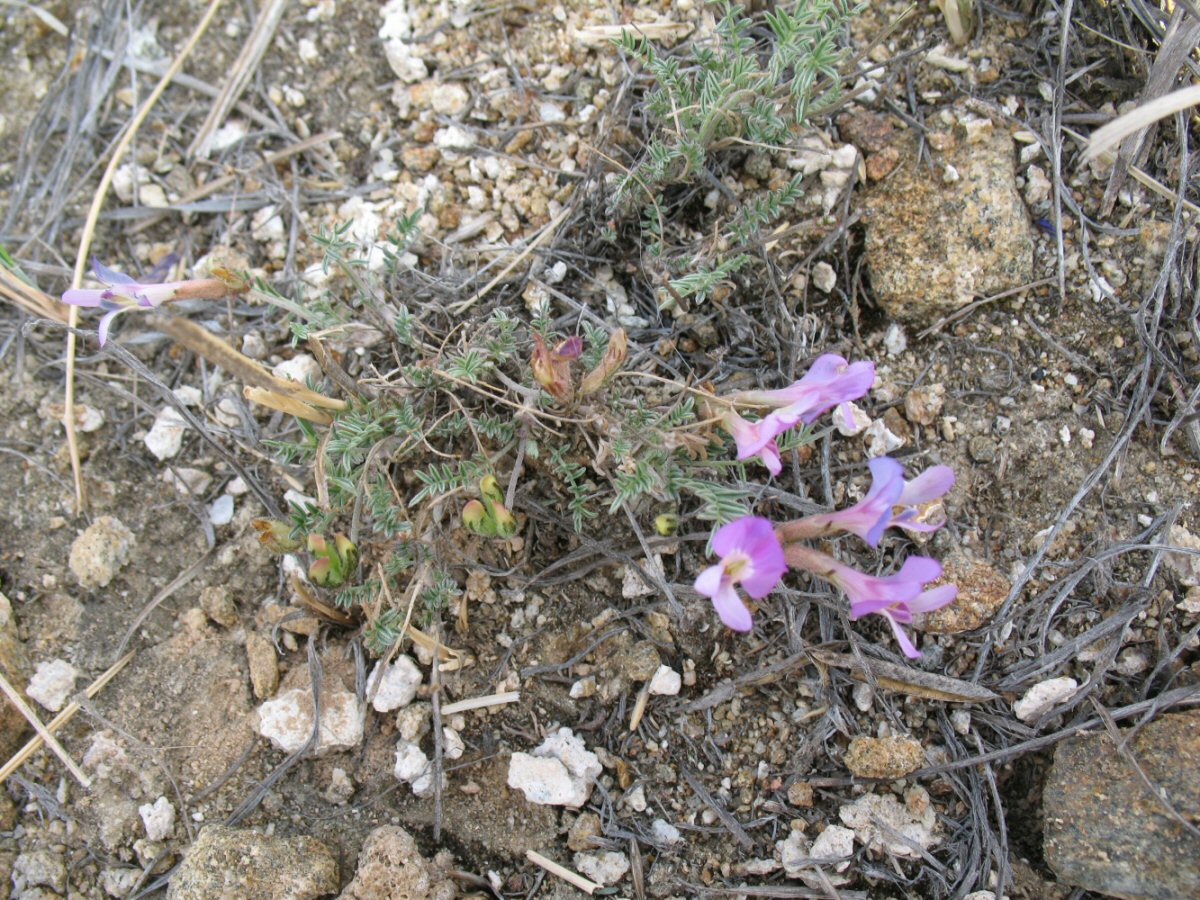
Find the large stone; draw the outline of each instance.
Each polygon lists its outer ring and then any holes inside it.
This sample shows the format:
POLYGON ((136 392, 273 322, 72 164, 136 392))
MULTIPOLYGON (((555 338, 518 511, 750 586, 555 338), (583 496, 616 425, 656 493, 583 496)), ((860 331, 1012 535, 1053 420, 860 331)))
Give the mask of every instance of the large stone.
POLYGON ((561 728, 558 732, 551 734, 530 754, 517 752, 512 755, 507 780, 509 787, 522 791, 529 802, 545 805, 560 805, 579 809, 590 796, 595 781, 603 769, 596 755, 587 750, 582 739, 575 736, 569 728, 561 728))
POLYGON ((1011 589, 1011 582, 991 564, 961 552, 955 552, 943 560, 943 575, 930 586, 952 582, 958 586, 958 593, 954 602, 931 612, 914 615, 913 626, 916 630, 938 634, 955 634, 973 630, 989 622, 1003 603, 1011 589))
POLYGON ((1013 141, 1002 128, 991 128, 977 141, 945 135, 941 151, 926 143, 934 164, 931 172, 928 157, 918 155, 915 135, 905 134, 895 141, 901 163, 890 176, 872 185, 864 198, 867 220, 865 251, 875 296, 890 316, 916 323, 929 323, 977 299, 1033 281, 1033 232, 1016 184, 1013 141))
POLYGON ((333 852, 318 840, 304 835, 286 838, 268 837, 251 830, 212 824, 202 830, 171 879, 167 897, 171 900, 199 900, 216 897, 253 897, 262 900, 306 900, 337 892, 339 885, 339 868, 333 852))
POLYGON ((376 898, 406 898, 410 900, 450 900, 458 895, 455 884, 441 874, 437 868, 422 856, 414 840, 404 829, 397 826, 382 826, 371 832, 364 843, 355 876, 340 896, 338 900, 366 900, 376 898))
POLYGON ((847 768, 857 777, 899 779, 925 765, 925 754, 920 742, 911 738, 897 737, 878 738, 863 736, 852 739, 843 758, 847 768))
MULTIPOLYGON (((1183 900, 1200 896, 1200 843, 1169 812, 1161 799, 1155 796, 1105 733, 1065 740, 1058 745, 1044 795, 1044 857, 1061 882, 1116 897, 1183 900)), ((1178 814, 1193 824, 1200 820, 1200 712, 1168 714, 1141 729, 1126 744, 1129 753, 1178 814)))

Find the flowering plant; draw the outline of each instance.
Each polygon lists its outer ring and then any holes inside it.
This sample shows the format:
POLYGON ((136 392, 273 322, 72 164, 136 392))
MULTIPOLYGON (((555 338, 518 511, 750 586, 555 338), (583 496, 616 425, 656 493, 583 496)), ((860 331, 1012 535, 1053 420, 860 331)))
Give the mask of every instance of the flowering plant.
MULTIPOLYGON (((733 587, 739 583, 753 599, 760 599, 774 589, 789 567, 805 571, 838 587, 849 598, 851 620, 872 614, 885 616, 903 652, 912 659, 921 655, 902 626, 910 624, 914 613, 928 612, 952 602, 958 594, 956 584, 929 585, 942 577, 942 567, 935 559, 910 555, 895 574, 884 576, 867 575, 802 542, 840 532, 852 533, 874 548, 890 526, 913 532, 932 532, 944 523, 938 502, 954 484, 954 473, 948 466, 933 466, 909 481, 901 463, 884 456, 869 461, 872 483, 864 499, 847 508, 808 516, 774 526, 769 520, 749 515, 718 528, 710 544, 721 559, 695 578, 695 591, 710 598, 723 623, 742 633, 752 628, 752 615, 733 587)), ((757 422, 748 421, 731 406, 721 418, 722 425, 735 439, 738 460, 758 456, 773 477, 782 469, 776 437, 797 424, 811 424, 824 412, 864 396, 874 380, 874 365, 868 361, 851 363, 834 353, 820 356, 802 379, 782 390, 741 392, 725 399, 732 403, 771 407, 773 411, 757 422)))

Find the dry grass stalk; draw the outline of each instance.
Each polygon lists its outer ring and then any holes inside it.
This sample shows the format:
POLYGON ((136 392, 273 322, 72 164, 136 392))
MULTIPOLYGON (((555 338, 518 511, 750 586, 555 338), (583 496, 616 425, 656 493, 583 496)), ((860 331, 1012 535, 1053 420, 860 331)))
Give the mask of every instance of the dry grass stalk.
POLYGON ((37 715, 5 677, 0 672, 0 689, 27 720, 42 740, 54 753, 78 782, 85 787, 91 786, 90 778, 83 772, 53 735, 40 720, 37 715))
POLYGON ((49 295, 26 282, 4 263, 0 261, 0 294, 19 307, 34 315, 54 320, 65 324, 70 316, 66 308, 49 295))
POLYGON ((269 47, 289 0, 268 0, 261 10, 258 18, 220 94, 211 107, 208 115, 185 152, 188 157, 206 156, 213 133, 221 126, 230 110, 241 96, 269 47))
POLYGON ((520 691, 506 691, 462 700, 442 706, 442 715, 448 715, 477 709, 493 707, 520 701, 520 691))
POLYGON ((1146 128, 1165 117, 1187 109, 1200 103, 1200 85, 1191 85, 1159 97, 1141 105, 1108 123, 1093 133, 1084 151, 1083 158, 1089 160, 1113 150, 1126 138, 1146 128))
POLYGON ((549 873, 566 881, 580 890, 590 895, 602 888, 601 884, 592 881, 576 873, 532 850, 527 850, 526 859, 542 868, 549 873))
MULTIPOLYGON (((221 5, 221 0, 212 0, 202 18, 173 62, 125 128, 102 175, 93 196, 81 235, 71 286, 74 290, 81 287, 90 249, 101 210, 116 172, 135 135, 173 78, 181 69, 212 21, 221 5)), ((76 332, 80 307, 72 306, 69 311, 66 354, 66 381, 64 403, 64 411, 74 411, 76 332)), ((83 486, 80 457, 73 415, 64 413, 64 419, 75 490, 77 511, 82 512, 86 502, 83 486)))

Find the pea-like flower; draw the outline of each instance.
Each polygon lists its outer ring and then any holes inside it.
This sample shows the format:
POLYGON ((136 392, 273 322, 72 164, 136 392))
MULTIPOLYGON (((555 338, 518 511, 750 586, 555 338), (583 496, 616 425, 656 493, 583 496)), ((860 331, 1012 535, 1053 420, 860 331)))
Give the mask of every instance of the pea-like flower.
POLYGON ((836 531, 846 531, 857 535, 873 547, 877 547, 884 531, 892 526, 915 532, 932 532, 945 523, 924 521, 922 516, 931 504, 940 499, 954 484, 955 476, 952 468, 942 465, 931 467, 910 481, 905 479, 902 464, 888 457, 877 457, 868 463, 872 476, 872 485, 866 496, 856 504, 843 510, 811 516, 781 525, 777 532, 784 543, 823 536, 836 531))
POLYGON ((750 597, 759 599, 767 595, 779 582, 787 568, 782 548, 769 521, 759 517, 747 516, 726 524, 716 531, 712 539, 712 548, 721 558, 719 562, 703 571, 695 580, 695 589, 701 594, 709 597, 724 624, 735 631, 746 632, 752 628, 752 615, 733 587, 739 583, 750 597))
POLYGON ((824 354, 815 360, 807 373, 789 387, 777 390, 741 392, 730 398, 739 403, 756 404, 775 408, 768 418, 774 417, 781 423, 787 423, 780 431, 799 423, 810 424, 831 408, 861 398, 869 391, 875 376, 875 363, 868 361, 850 363, 838 354, 824 354))
POLYGON ((850 616, 853 621, 871 613, 885 616, 903 652, 911 659, 921 655, 901 626, 911 623, 913 614, 932 611, 952 602, 957 595, 957 585, 947 584, 928 589, 924 586, 942 575, 942 565, 932 558, 917 556, 907 558, 899 571, 889 576, 872 576, 840 563, 827 555, 801 544, 789 544, 784 551, 788 565, 807 570, 841 589, 851 602, 850 616))
POLYGON ((723 425, 735 440, 738 460, 744 460, 758 456, 771 475, 778 475, 782 469, 781 454, 775 439, 780 434, 792 426, 770 415, 758 422, 750 422, 735 411, 730 409, 724 416, 723 425))
POLYGON ((189 298, 219 299, 229 291, 225 281, 215 278, 206 278, 164 283, 140 283, 128 275, 108 268, 97 260, 93 260, 93 274, 105 287, 69 289, 61 297, 63 303, 85 307, 98 307, 106 312, 97 327, 100 346, 106 342, 112 320, 119 314, 131 309, 157 307, 170 300, 189 298))

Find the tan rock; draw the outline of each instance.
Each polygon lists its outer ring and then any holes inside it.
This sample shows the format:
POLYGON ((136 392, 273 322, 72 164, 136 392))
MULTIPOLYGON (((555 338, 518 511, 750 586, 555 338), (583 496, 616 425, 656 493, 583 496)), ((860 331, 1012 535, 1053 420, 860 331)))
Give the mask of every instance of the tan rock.
POLYGON ((268 639, 256 632, 249 632, 246 636, 246 649, 253 692, 256 699, 265 700, 273 697, 279 685, 279 674, 278 663, 274 647, 268 639))
POLYGON ((924 766, 926 761, 923 748, 919 741, 910 738, 898 737, 877 738, 869 737, 857 737, 851 741, 844 757, 845 765, 857 777, 897 779, 904 776, 924 766))
POLYGON ((974 630, 989 622, 1006 598, 1011 588, 1010 581, 989 563, 958 553, 943 560, 943 576, 928 587, 933 587, 939 584, 954 583, 958 586, 958 595, 954 602, 930 613, 914 615, 913 628, 927 633, 952 634, 974 630))

